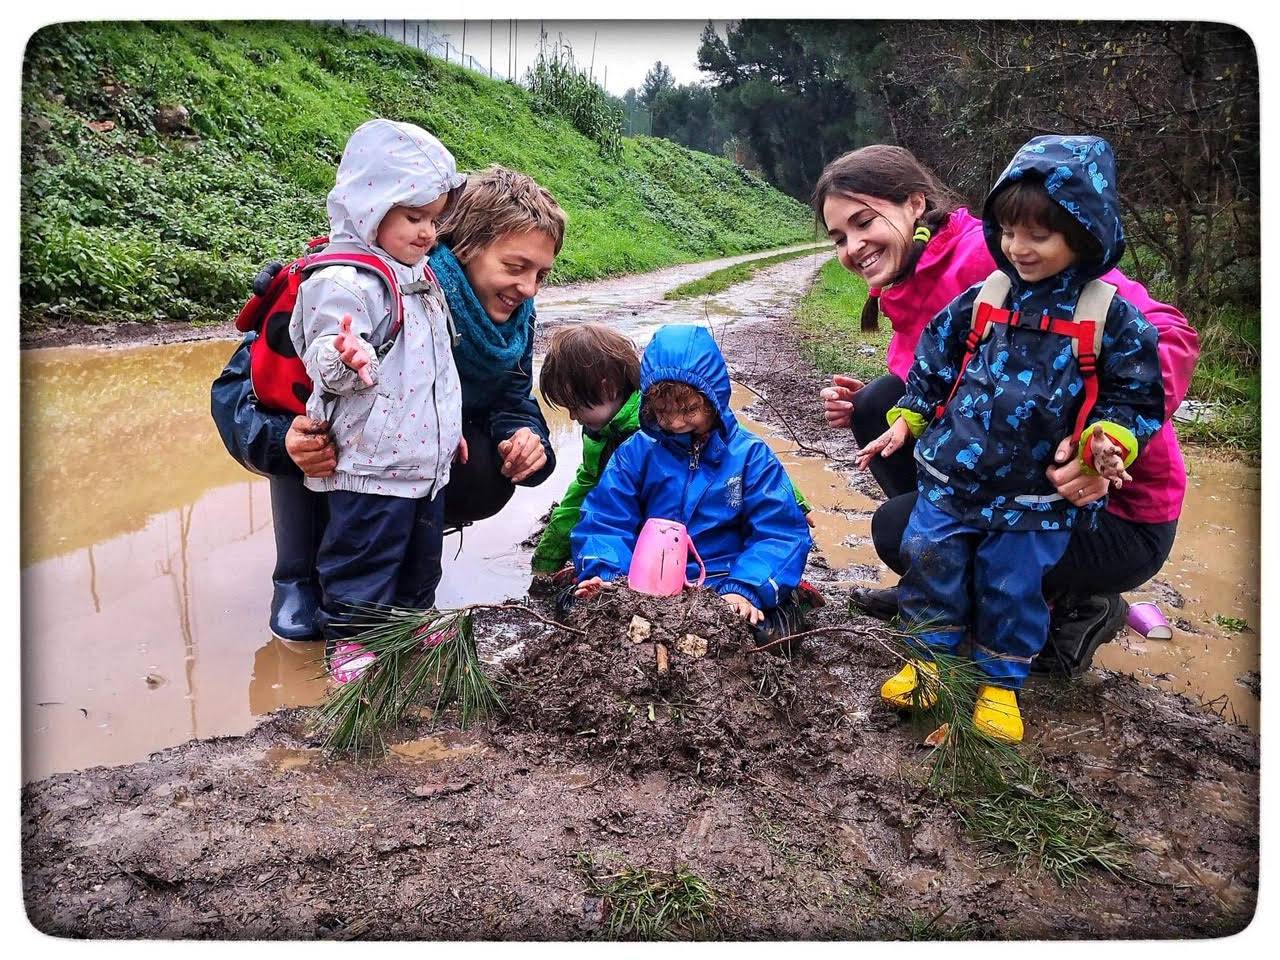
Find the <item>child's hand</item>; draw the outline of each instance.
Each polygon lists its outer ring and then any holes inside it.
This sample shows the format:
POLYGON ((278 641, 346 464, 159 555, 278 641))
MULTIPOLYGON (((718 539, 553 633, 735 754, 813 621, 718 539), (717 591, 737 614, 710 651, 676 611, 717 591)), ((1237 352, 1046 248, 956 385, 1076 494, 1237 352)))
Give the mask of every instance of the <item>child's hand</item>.
POLYGON ((454 461, 464 465, 468 462, 469 456, 469 448, 464 435, 460 440, 454 456, 454 461))
POLYGON ((352 318, 347 313, 341 320, 339 333, 335 340, 334 346, 344 364, 351 369, 356 371, 366 386, 373 386, 374 382, 368 370, 370 359, 364 349, 362 341, 351 332, 352 318))
POLYGON ((579 583, 574 593, 575 597, 582 599, 588 599, 598 594, 604 587, 604 582, 599 576, 588 579, 579 583))
POLYGON ((546 464, 547 457, 541 441, 528 427, 522 427, 508 439, 500 442, 497 446, 499 455, 503 457, 503 464, 500 471, 503 476, 515 483, 522 481, 546 464))
POLYGON ((738 616, 748 620, 753 625, 759 624, 764 618, 763 612, 752 604, 747 598, 735 593, 722 594, 722 599, 731 607, 738 616))
POLYGON ((1124 469, 1124 451, 1107 436, 1100 425, 1095 425, 1090 438, 1090 444, 1094 468, 1099 475, 1110 480, 1119 490, 1125 481, 1132 481, 1132 476, 1124 469))
POLYGON ((866 470, 872 458, 878 454, 884 458, 896 453, 903 445, 911 431, 905 417, 900 417, 882 435, 859 451, 857 465, 860 470, 866 470))

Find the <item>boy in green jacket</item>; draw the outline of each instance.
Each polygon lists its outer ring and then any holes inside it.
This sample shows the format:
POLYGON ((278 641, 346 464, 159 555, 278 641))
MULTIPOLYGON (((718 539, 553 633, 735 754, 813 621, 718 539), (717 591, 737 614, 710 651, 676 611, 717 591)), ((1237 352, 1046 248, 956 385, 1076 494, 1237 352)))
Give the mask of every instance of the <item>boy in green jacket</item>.
POLYGON ((555 574, 570 561, 570 533, 578 520, 583 500, 596 484, 610 456, 622 442, 639 430, 639 357, 633 342, 599 322, 568 326, 555 333, 542 365, 540 379, 541 397, 551 406, 565 408, 583 427, 583 457, 576 475, 549 519, 532 557, 532 569, 535 574, 555 574))
MULTIPOLYGON (((595 487, 610 457, 620 444, 640 429, 640 359, 633 341, 601 323, 584 323, 564 327, 555 333, 542 365, 539 384, 543 400, 553 407, 564 407, 583 427, 583 456, 578 472, 550 517, 533 554, 532 567, 534 575, 556 574, 570 562, 570 534, 580 518, 581 505, 589 492, 595 487)), ((795 498, 807 516, 812 509, 798 489, 795 498)))

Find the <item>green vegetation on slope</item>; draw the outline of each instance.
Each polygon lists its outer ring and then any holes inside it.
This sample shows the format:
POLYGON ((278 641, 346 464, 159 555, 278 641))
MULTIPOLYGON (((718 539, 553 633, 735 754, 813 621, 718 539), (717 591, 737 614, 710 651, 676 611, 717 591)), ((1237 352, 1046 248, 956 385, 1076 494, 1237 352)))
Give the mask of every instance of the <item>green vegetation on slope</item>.
POLYGON ((715 294, 750 279, 762 269, 805 256, 813 256, 829 250, 829 243, 754 259, 722 268, 696 280, 685 283, 667 292, 663 299, 670 300, 679 300, 715 294))
POLYGON ((816 280, 797 306, 796 320, 802 337, 801 348, 805 358, 822 373, 847 373, 867 382, 885 373, 884 359, 891 332, 888 321, 882 317, 879 331, 865 334, 860 328, 861 311, 866 298, 866 285, 860 278, 846 270, 834 258, 821 269, 816 280))
POLYGON ((39 31, 28 44, 23 83, 22 300, 27 323, 46 314, 88 320, 118 316, 204 320, 229 318, 246 295, 248 280, 265 260, 294 257, 306 239, 326 231, 324 200, 346 139, 358 124, 377 115, 418 123, 439 136, 466 170, 498 163, 529 173, 550 189, 570 214, 570 230, 554 276, 560 282, 640 270, 804 241, 814 235, 807 209, 725 160, 650 138, 626 139, 613 160, 559 117, 537 113, 525 90, 451 66, 384 38, 303 24, 96 23, 57 25, 39 31), (157 129, 158 110, 180 107, 188 113, 175 130, 157 129))
MULTIPOLYGON (((1176 423, 1179 437, 1255 455, 1260 449, 1261 434, 1260 311, 1225 304, 1211 312, 1190 318, 1200 337, 1201 353, 1187 399, 1211 405, 1202 421, 1176 423)), ((797 316, 805 357, 823 373, 849 373, 866 381, 885 373, 884 358, 891 332, 887 320, 881 318, 881 329, 872 335, 860 331, 860 315, 866 296, 866 284, 834 260, 824 266, 814 284, 799 304, 797 316)), ((1163 300, 1168 292, 1153 284, 1152 295, 1163 300)))

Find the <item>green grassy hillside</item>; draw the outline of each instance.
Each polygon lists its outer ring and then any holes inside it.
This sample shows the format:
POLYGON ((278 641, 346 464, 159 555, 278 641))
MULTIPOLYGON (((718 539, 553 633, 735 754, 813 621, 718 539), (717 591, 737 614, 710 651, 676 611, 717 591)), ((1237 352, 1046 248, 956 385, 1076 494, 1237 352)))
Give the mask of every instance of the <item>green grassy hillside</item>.
POLYGON ((206 320, 227 319, 246 295, 248 279, 264 261, 294 256, 306 238, 325 232, 324 199, 349 132, 366 119, 379 115, 418 123, 439 136, 466 170, 496 162, 529 173, 551 190, 570 214, 569 234, 553 278, 559 282, 641 270, 812 239, 811 218, 802 206, 725 160, 650 138, 625 139, 620 157, 607 161, 596 146, 558 117, 536 114, 522 88, 478 76, 379 37, 302 24, 133 24, 60 24, 40 30, 28 44, 23 80, 22 291, 24 323, 50 316, 89 321, 118 317, 206 320))

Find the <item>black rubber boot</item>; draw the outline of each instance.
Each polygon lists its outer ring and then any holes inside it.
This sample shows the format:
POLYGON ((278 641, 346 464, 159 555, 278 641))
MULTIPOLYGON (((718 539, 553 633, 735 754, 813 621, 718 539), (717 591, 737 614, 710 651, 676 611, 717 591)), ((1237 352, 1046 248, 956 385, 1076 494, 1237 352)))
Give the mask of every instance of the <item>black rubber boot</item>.
POLYGON ((1031 672, 1042 675, 1075 678, 1081 676, 1090 668, 1093 657, 1101 645, 1114 639, 1125 626, 1129 609, 1128 603, 1118 595, 1096 595, 1083 598, 1063 598, 1056 603, 1051 613, 1048 641, 1038 656, 1032 661, 1031 672))
POLYGON ((270 632, 280 640, 296 642, 321 640, 321 636, 315 622, 315 616, 321 599, 315 570, 316 552, 324 525, 324 504, 322 495, 308 491, 298 479, 271 477, 270 486, 276 555, 269 623, 270 632))
POLYGON ((853 606, 874 617, 887 621, 898 615, 898 587, 885 588, 853 587, 848 597, 853 606))

